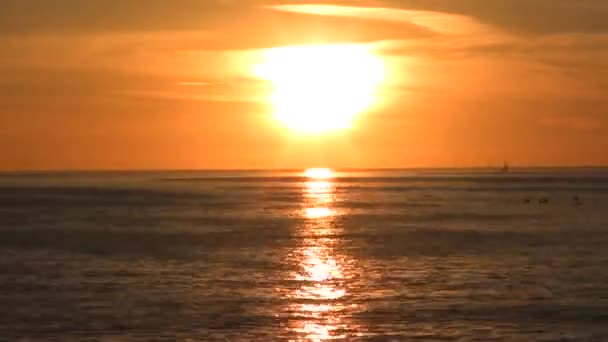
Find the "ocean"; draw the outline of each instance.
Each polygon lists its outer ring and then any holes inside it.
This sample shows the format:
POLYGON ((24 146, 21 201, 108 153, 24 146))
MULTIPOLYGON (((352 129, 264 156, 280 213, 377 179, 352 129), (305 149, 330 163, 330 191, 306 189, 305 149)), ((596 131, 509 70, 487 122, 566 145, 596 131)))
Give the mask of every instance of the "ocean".
POLYGON ((506 173, 492 170, 364 170, 309 174, 298 171, 82 172, 0 173, 0 340, 13 341, 151 341, 327 341, 608 341, 608 170, 599 168, 580 169, 516 169, 506 173))

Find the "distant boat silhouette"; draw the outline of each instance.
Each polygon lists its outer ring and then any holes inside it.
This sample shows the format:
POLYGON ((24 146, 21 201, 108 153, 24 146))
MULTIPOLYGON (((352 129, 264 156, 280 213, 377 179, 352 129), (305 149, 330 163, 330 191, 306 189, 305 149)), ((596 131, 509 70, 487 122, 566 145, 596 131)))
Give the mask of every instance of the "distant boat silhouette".
POLYGON ((509 172, 510 169, 508 163, 505 161, 501 170, 501 172, 505 173, 509 172))

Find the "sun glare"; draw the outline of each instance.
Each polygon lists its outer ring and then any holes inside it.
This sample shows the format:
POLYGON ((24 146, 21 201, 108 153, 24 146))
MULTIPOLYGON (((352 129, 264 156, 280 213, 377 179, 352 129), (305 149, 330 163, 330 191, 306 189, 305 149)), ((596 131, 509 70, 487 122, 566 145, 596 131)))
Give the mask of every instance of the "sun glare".
POLYGON ((307 178, 316 179, 328 179, 333 177, 333 173, 331 169, 325 168, 312 168, 305 170, 304 174, 307 178))
POLYGON ((369 47, 362 45, 320 45, 316 46, 298 46, 277 48, 266 50, 263 62, 254 67, 255 75, 272 83, 273 89, 270 99, 275 111, 275 118, 285 126, 295 131, 307 133, 317 133, 351 128, 357 115, 370 107, 374 102, 377 88, 384 79, 385 73, 384 63, 381 58, 373 54, 369 47))

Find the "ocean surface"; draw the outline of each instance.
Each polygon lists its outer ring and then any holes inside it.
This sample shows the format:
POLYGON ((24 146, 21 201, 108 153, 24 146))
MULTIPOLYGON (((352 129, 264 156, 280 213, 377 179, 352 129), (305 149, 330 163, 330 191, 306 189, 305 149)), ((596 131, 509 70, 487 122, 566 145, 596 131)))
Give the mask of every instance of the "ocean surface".
POLYGON ((394 170, 334 172, 328 179, 310 177, 300 171, 0 173, 0 340, 113 341, 187 340, 196 341, 322 341, 326 340, 425 341, 608 341, 608 169, 521 169, 503 173, 491 170, 394 170))

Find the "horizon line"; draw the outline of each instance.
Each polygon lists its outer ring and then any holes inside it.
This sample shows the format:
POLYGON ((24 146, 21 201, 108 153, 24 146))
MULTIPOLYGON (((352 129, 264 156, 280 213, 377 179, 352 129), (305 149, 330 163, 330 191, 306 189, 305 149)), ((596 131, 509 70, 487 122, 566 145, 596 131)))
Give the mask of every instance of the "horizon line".
MULTIPOLYGON (((58 169, 51 168, 47 169, 0 169, 0 174, 15 173, 79 173, 114 172, 118 173, 122 172, 126 173, 147 172, 259 172, 263 171, 284 172, 294 172, 306 170, 310 168, 182 168, 150 168, 146 169, 126 168, 90 168, 58 169)), ((340 172, 365 171, 396 171, 419 170, 501 170, 503 167, 495 166, 447 166, 427 167, 423 166, 403 167, 351 167, 335 168, 319 166, 312 167, 313 168, 327 168, 333 171, 340 172)), ((534 165, 528 165, 526 166, 510 166, 509 170, 526 170, 535 169, 539 170, 546 169, 608 169, 608 165, 583 165, 579 166, 565 165, 546 165, 542 166, 534 165)))

